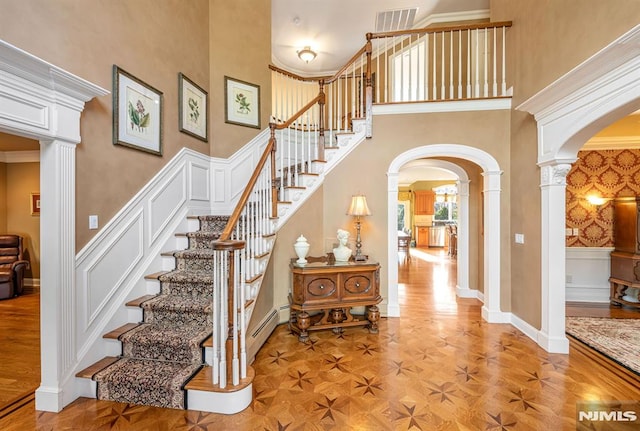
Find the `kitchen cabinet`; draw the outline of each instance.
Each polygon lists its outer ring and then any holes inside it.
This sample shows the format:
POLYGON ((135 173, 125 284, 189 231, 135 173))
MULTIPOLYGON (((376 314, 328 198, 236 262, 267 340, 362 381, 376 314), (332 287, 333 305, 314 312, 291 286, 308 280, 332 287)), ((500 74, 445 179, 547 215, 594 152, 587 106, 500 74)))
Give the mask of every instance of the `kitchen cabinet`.
POLYGON ((415 191, 415 215, 434 215, 435 192, 428 190, 422 190, 420 191, 415 191))

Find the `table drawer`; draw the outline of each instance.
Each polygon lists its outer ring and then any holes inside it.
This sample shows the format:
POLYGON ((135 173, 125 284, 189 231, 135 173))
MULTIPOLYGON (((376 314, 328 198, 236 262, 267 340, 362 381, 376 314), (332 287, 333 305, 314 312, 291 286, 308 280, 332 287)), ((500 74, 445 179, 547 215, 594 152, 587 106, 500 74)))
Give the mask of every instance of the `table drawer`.
POLYGON ((335 277, 321 277, 316 276, 314 277, 305 277, 304 282, 304 294, 305 302, 319 302, 317 301, 325 302, 331 300, 338 300, 338 291, 335 277))
POLYGON ((374 284, 370 273, 365 273, 361 274, 348 274, 344 276, 342 299, 353 299, 370 298, 374 296, 374 284))

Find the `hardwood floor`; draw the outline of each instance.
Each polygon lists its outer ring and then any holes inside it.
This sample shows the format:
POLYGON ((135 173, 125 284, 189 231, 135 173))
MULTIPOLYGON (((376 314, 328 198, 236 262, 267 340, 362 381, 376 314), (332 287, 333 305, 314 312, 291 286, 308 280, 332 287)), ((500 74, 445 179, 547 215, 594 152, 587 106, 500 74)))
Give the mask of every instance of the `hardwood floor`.
POLYGON ((40 327, 39 323, 40 309, 39 294, 27 294, 16 298, 0 301, 0 417, 6 415, 15 405, 19 405, 31 396, 40 383, 40 327))
POLYGON ((509 324, 487 324, 481 320, 480 301, 455 297, 455 262, 443 253, 412 249, 412 260, 399 259, 400 296, 402 318, 381 318, 379 334, 369 334, 364 328, 347 328, 340 336, 328 331, 312 331, 309 343, 302 344, 282 325, 277 328, 255 360, 254 403, 243 412, 230 416, 145 407, 81 398, 57 414, 35 411, 33 401, 0 420, 0 429, 7 430, 294 430, 575 430, 576 402, 588 400, 640 400, 640 384, 623 379, 572 343, 570 355, 548 354, 509 324))

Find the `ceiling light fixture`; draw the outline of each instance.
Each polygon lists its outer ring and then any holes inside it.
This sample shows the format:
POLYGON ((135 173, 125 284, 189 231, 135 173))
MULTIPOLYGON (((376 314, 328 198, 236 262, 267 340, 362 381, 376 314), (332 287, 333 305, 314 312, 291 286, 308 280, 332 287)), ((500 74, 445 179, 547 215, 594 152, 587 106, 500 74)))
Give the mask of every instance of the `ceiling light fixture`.
POLYGON ((311 46, 306 46, 302 49, 297 52, 299 58, 303 61, 307 63, 308 63, 316 58, 317 54, 309 47, 311 46))

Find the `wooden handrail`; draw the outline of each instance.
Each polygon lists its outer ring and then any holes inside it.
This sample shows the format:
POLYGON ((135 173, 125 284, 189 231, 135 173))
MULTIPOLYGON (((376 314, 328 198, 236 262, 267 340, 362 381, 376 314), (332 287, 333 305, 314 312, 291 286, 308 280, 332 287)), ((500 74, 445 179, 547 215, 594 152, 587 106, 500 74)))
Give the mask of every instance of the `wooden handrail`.
POLYGON ((491 22, 466 25, 460 25, 441 27, 431 27, 418 29, 394 31, 388 32, 370 33, 366 34, 368 39, 374 39, 416 34, 428 34, 462 30, 468 30, 503 27, 512 27, 512 21, 504 21, 502 22, 491 22))
POLYGON ((335 73, 332 77, 325 80, 325 84, 329 84, 333 82, 338 79, 347 68, 366 52, 367 45, 365 44, 359 51, 355 53, 352 57, 339 71, 335 73))
POLYGON ((290 118, 290 119, 283 123, 275 123, 275 129, 281 130, 287 128, 304 113, 317 103, 324 101, 324 93, 320 93, 290 118))
POLYGON ((311 82, 323 80, 330 78, 330 76, 306 77, 304 77, 285 70, 271 64, 267 67, 271 70, 287 76, 293 79, 302 81, 311 82))
POLYGON ((242 194, 219 239, 219 241, 226 241, 230 239, 233 229, 236 225, 253 189, 262 170, 268 159, 275 144, 275 139, 273 133, 273 127, 272 130, 272 135, 250 179, 242 194))

